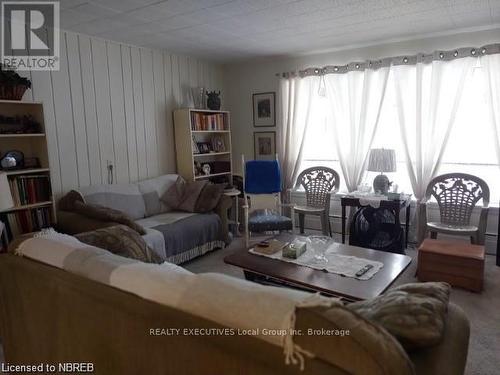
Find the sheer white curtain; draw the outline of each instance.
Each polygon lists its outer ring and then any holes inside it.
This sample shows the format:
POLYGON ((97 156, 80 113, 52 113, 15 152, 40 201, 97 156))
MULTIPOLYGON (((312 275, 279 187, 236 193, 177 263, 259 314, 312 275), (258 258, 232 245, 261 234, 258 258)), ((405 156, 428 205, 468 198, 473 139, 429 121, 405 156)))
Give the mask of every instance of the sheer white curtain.
POLYGON ((499 166, 500 166, 500 54, 494 54, 492 55, 486 55, 481 57, 481 65, 484 70, 487 88, 487 96, 493 130, 494 138, 493 140, 499 166))
POLYGON ((386 89, 390 68, 385 66, 376 70, 368 69, 361 71, 353 71, 343 74, 331 74, 324 76, 326 88, 326 93, 331 111, 335 145, 348 191, 354 191, 362 181, 368 156, 377 128, 382 104, 386 89))
POLYGON ((467 57, 450 61, 434 61, 428 64, 420 63, 413 65, 400 65, 392 67, 401 137, 405 152, 407 168, 415 197, 419 201, 424 197, 427 185, 437 172, 453 126, 467 76, 476 60, 471 57, 467 57))
MULTIPOLYGON (((314 95, 317 94, 318 86, 318 77, 292 77, 280 80, 279 100, 280 106, 280 126, 278 130, 278 152, 281 165, 285 191, 293 187, 297 176, 300 171, 305 136, 312 112, 311 108, 314 95)), ((286 194, 284 199, 289 199, 286 194)))

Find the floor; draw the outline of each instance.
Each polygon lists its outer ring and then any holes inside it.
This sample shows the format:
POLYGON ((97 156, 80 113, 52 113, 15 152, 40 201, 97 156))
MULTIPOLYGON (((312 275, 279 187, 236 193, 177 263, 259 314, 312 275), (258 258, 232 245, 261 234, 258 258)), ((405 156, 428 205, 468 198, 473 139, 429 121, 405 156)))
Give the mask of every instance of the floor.
MULTIPOLYGON (((495 266, 495 257, 488 255, 486 261, 484 291, 480 294, 474 293, 459 289, 453 289, 451 296, 451 301, 460 306, 466 312, 471 324, 471 336, 469 346, 469 352, 466 370, 466 375, 492 375, 500 373, 498 356, 500 352, 500 267, 495 266)), ((224 263, 223 258, 244 246, 242 239, 238 238, 226 248, 206 255, 183 265, 189 270, 196 273, 209 272, 218 272, 241 278, 244 278, 241 269, 224 263)), ((395 282, 394 286, 417 281, 415 277, 416 262, 414 259, 409 267, 395 282)), ((415 250, 407 250, 407 254, 413 258, 416 254, 415 250)))
MULTIPOLYGON (((493 256, 487 256, 485 272, 485 290, 480 294, 458 289, 454 289, 451 296, 451 301, 463 308, 471 322, 471 335, 466 373, 468 375, 491 375, 498 374, 498 354, 500 350, 500 267, 495 267, 495 260, 493 256)), ((213 252, 186 264, 185 268, 195 273, 208 272, 219 272, 243 279, 243 273, 239 268, 228 265, 223 262, 224 257, 241 248, 244 242, 239 237, 230 244, 227 248, 213 252)), ((414 277, 417 262, 413 261, 408 268, 396 281, 394 285, 417 281, 414 277)), ((4 361, 2 348, 0 344, 0 363, 4 361)), ((408 250, 407 254, 414 258, 415 250, 408 250)))

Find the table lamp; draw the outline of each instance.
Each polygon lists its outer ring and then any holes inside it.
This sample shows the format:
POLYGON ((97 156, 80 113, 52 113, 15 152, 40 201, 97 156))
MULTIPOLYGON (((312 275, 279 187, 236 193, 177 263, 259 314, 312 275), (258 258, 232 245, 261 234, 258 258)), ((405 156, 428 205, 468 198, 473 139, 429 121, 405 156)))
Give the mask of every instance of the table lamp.
MULTIPOLYGON (((0 211, 2 211, 13 207, 14 205, 9 184, 6 173, 0 172, 0 211)), ((3 229, 4 225, 0 220, 0 249, 2 246, 3 229)))
POLYGON ((371 149, 369 157, 368 171, 379 172, 381 173, 376 176, 373 182, 373 186, 374 192, 383 194, 387 194, 387 193, 391 184, 387 176, 382 173, 387 172, 396 172, 396 159, 395 150, 389 149, 371 149))

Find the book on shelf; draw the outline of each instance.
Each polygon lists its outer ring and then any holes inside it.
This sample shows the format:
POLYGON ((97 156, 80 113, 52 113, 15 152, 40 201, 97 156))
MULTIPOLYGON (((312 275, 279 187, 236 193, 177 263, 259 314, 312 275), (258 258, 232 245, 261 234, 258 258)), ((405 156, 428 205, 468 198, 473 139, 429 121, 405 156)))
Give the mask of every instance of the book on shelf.
POLYGON ((12 197, 16 206, 22 206, 42 202, 49 201, 51 198, 50 183, 49 176, 45 175, 21 175, 9 179, 9 181, 12 197))
POLYGON ((0 219, 5 225, 6 232, 9 239, 9 241, 22 234, 37 231, 43 228, 50 227, 52 222, 52 213, 51 215, 52 206, 42 207, 6 213, 0 214, 0 219))
POLYGON ((221 113, 215 114, 208 114, 196 112, 191 112, 191 122, 192 130, 197 131, 203 131, 226 130, 227 128, 226 119, 225 115, 221 113))

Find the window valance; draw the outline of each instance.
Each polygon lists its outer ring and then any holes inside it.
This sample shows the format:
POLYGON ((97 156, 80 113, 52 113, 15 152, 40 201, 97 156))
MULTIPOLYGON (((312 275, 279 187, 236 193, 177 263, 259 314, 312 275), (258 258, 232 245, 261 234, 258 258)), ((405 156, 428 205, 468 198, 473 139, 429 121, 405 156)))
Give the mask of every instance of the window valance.
POLYGON ((298 76, 302 77, 311 76, 320 76, 328 74, 343 74, 352 71, 362 71, 368 69, 378 69, 384 67, 399 65, 414 65, 418 63, 430 63, 434 61, 450 61, 456 59, 468 57, 479 57, 485 55, 500 54, 500 43, 496 43, 479 47, 465 47, 452 50, 443 51, 439 50, 431 53, 420 53, 413 55, 406 55, 365 61, 353 62, 343 65, 330 65, 322 67, 312 67, 296 72, 285 72, 277 75, 285 78, 298 76))

